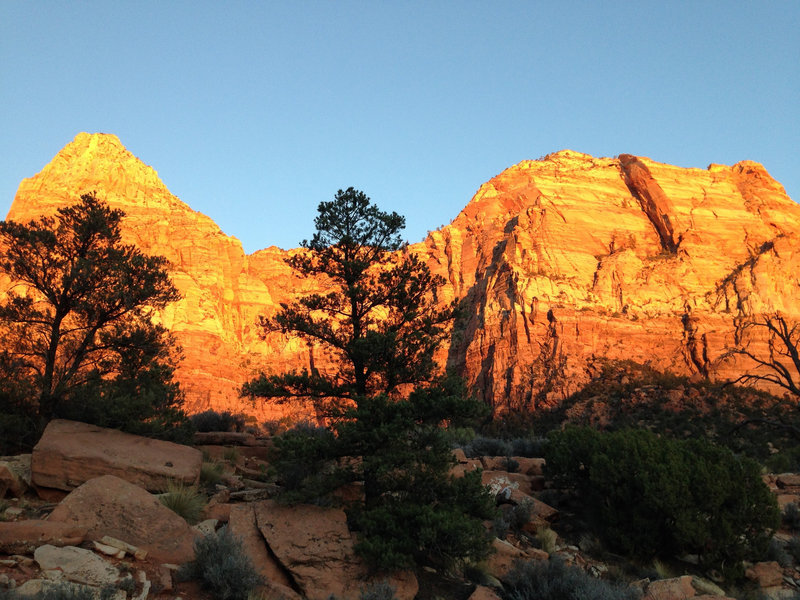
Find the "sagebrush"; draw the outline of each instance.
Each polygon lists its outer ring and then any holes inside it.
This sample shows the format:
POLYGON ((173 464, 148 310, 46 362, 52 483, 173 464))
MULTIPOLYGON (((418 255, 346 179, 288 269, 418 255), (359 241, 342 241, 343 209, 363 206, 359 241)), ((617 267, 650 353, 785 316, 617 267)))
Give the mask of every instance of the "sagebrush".
POLYGON ((217 532, 198 539, 194 544, 195 560, 183 567, 180 573, 182 577, 200 580, 204 588, 210 590, 216 600, 247 600, 251 592, 263 582, 243 548, 241 540, 236 537, 224 526, 217 532))

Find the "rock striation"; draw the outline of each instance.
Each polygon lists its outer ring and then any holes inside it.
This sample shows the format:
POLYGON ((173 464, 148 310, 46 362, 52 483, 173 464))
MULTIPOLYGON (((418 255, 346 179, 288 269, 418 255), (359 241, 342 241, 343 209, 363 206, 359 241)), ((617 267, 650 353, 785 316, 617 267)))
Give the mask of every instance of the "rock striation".
MULTIPOLYGON (((715 378, 736 377, 744 365, 721 357, 733 342, 742 316, 781 311, 792 319, 800 319, 800 208, 758 162, 743 161, 733 166, 711 165, 706 170, 680 168, 625 154, 615 158, 600 158, 565 150, 534 161, 522 161, 485 183, 455 219, 410 248, 448 281, 441 300, 459 300, 464 310, 438 360, 462 372, 478 395, 500 410, 511 405, 532 410, 555 401, 583 385, 600 359, 630 359, 673 372, 715 378)), ((272 315, 284 301, 314 290, 317 282, 296 279, 284 259, 295 251, 271 247, 246 256, 238 239, 225 235, 208 217, 192 210, 168 191, 154 170, 129 153, 114 135, 81 133, 37 175, 22 182, 7 218, 22 221, 51 213, 89 191, 125 212, 124 237, 147 252, 166 256, 172 263, 171 275, 184 298, 161 313, 160 320, 175 334, 186 355, 178 373, 191 412, 213 409, 249 412, 260 418, 273 418, 306 408, 254 406, 238 398, 238 386, 260 369, 276 372, 308 365, 312 351, 317 369, 333 368, 318 351, 300 340, 272 332, 262 339, 256 323, 258 315, 272 315)))

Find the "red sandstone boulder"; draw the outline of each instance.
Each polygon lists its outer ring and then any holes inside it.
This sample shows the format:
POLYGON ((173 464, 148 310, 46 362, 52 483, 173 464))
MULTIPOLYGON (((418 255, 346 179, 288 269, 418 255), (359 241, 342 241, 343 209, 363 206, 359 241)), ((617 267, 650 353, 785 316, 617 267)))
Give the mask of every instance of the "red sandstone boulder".
POLYGON ((242 541, 245 552, 250 558, 257 571, 265 580, 279 584, 283 586, 290 587, 292 583, 274 557, 270 555, 266 542, 258 528, 253 507, 250 503, 230 505, 228 527, 231 533, 242 541))
POLYGON ((21 497, 28 488, 31 482, 31 457, 30 453, 11 457, 4 457, 0 462, 0 498, 3 498, 8 492, 12 496, 17 497, 21 497))
POLYGON ((198 483, 203 454, 196 449, 178 444, 143 437, 73 421, 53 420, 47 426, 40 440, 33 450, 31 470, 33 483, 38 486, 69 491, 89 480, 104 475, 113 475, 152 491, 162 491, 170 480, 182 482, 189 485, 198 483))
POLYGON ((758 562, 746 570, 746 574, 747 578, 757 582, 759 586, 763 588, 779 586, 783 583, 783 571, 779 564, 774 560, 769 562, 758 562))
POLYGON ((503 579, 509 572, 512 568, 515 562, 526 559, 525 552, 506 541, 495 538, 492 543, 493 552, 487 560, 487 566, 489 574, 498 579, 503 579))
POLYGON ((479 585, 469 597, 468 600, 500 600, 500 597, 490 588, 483 586, 479 585))
POLYGON ((99 541, 105 536, 110 536, 147 551, 149 556, 161 561, 180 564, 192 560, 194 556, 193 545, 196 534, 185 520, 159 502, 157 498, 140 487, 114 476, 107 475, 92 479, 71 492, 50 514, 49 522, 67 524, 88 529, 87 538, 99 541))
POLYGON ((696 597, 696 591, 692 584, 692 577, 688 575, 679 577, 655 581, 649 584, 642 600, 684 600, 696 597))
MULTIPOLYGON (((253 505, 257 525, 272 552, 292 577, 304 595, 310 600, 325 600, 333 594, 341 600, 356 600, 366 583, 367 569, 363 562, 355 555, 353 540, 347 526, 345 513, 341 510, 308 505, 289 507, 267 500, 253 505)), ((388 581, 395 589, 395 597, 399 600, 412 600, 418 592, 418 582, 411 572, 399 572, 388 581)))
POLYGON ((38 547, 43 545, 62 546, 78 545, 83 541, 87 533, 87 528, 66 523, 36 520, 23 520, 12 522, 0 522, 0 554, 30 554, 38 547))

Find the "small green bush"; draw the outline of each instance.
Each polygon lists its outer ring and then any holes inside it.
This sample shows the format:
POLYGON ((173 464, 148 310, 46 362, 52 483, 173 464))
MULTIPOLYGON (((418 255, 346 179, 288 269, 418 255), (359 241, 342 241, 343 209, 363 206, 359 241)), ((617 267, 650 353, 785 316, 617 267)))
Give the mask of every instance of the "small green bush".
POLYGON ((594 578, 577 567, 568 567, 560 560, 555 558, 548 561, 538 561, 517 563, 505 580, 506 586, 505 600, 638 600, 639 596, 637 591, 594 578))
POLYGON ((166 493, 159 495, 160 502, 191 524, 197 523, 206 505, 206 499, 194 486, 186 486, 181 483, 170 482, 166 493))
POLYGON ((246 422, 246 416, 242 414, 233 414, 228 411, 219 412, 212 410, 208 410, 203 412, 192 415, 190 418, 194 426, 198 432, 241 432, 245 430, 246 422))
POLYGON ((217 462, 209 461, 204 461, 201 466, 200 477, 200 481, 205 484, 213 486, 221 481, 223 472, 223 465, 217 462))
POLYGON ((200 580, 205 588, 211 591, 216 600, 247 600, 250 593, 263 582, 244 550, 241 541, 235 537, 224 527, 219 531, 199 539, 195 543, 195 560, 184 566, 180 572, 181 577, 200 580))
POLYGON ((800 511, 796 503, 789 503, 784 508, 782 515, 782 520, 785 527, 791 531, 800 531, 800 511))
POLYGON ((484 456, 510 456, 512 451, 510 443, 501 439, 478 436, 462 448, 468 458, 478 458, 484 456))
POLYGON ((544 456, 545 448, 547 442, 547 438, 516 438, 511 440, 511 452, 513 456, 533 458, 539 458, 544 456))
POLYGON ((647 430, 626 430, 603 434, 589 428, 569 428, 551 434, 547 455, 547 474, 557 485, 574 489, 591 526, 611 549, 640 557, 698 554, 706 566, 737 565, 745 558, 758 558, 764 554, 772 532, 779 524, 779 513, 775 499, 761 479, 759 466, 755 461, 734 456, 729 450, 699 439, 685 441, 660 438, 647 430))
POLYGON ((792 562, 792 557, 787 551, 786 545, 778 540, 773 538, 769 543, 766 553, 762 558, 762 560, 768 562, 775 561, 783 568, 791 566, 792 562))

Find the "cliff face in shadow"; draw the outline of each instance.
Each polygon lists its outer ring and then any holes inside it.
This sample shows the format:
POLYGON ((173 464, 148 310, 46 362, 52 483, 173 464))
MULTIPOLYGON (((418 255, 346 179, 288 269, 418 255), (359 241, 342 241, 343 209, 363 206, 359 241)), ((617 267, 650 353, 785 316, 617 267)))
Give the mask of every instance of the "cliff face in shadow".
MULTIPOLYGON (((716 360, 733 340, 737 316, 778 310, 800 319, 800 209, 759 163, 748 162, 700 169, 683 169, 628 155, 608 160, 564 150, 537 161, 523 161, 484 184, 454 221, 410 247, 448 281, 441 300, 459 300, 465 310, 438 359, 463 373, 478 394, 496 407, 549 405, 584 383, 596 357, 632 359, 662 369, 722 378, 738 374, 741 365, 716 360)), ((320 350, 276 332, 260 339, 256 316, 274 314, 280 303, 315 289, 317 282, 297 279, 283 260, 291 253, 272 247, 246 256, 238 239, 225 235, 213 221, 172 196, 152 169, 128 152, 114 135, 80 134, 37 175, 23 181, 7 218, 22 221, 50 213, 89 191, 126 213, 124 237, 149 253, 165 255, 172 263, 172 278, 184 297, 159 317, 177 336, 186 357, 178 373, 192 412, 208 408, 250 412, 261 418, 276 417, 293 408, 253 407, 238 398, 237 387, 258 369, 277 372, 307 366, 312 353, 317 369, 334 369, 320 350)))

